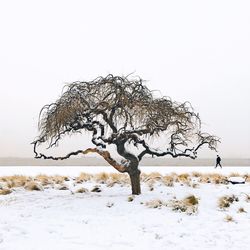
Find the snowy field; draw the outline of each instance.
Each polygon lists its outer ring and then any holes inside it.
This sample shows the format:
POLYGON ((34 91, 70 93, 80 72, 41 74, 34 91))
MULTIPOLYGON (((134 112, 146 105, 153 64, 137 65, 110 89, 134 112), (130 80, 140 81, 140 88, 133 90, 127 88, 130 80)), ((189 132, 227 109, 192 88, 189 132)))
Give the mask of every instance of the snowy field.
MULTIPOLYGON (((0 178, 4 176, 23 175, 29 176, 39 184, 43 191, 29 191, 23 186, 19 187, 11 186, 11 194, 0 195, 0 250, 33 250, 65 250, 84 249, 88 250, 103 249, 115 250, 130 249, 156 249, 187 250, 216 249, 220 250, 229 249, 250 249, 250 187, 249 176, 246 183, 234 185, 223 183, 222 175, 228 179, 230 175, 246 178, 246 175, 250 176, 250 167, 223 167, 223 169, 215 169, 211 167, 142 167, 142 195, 134 197, 130 195, 131 191, 127 180, 110 182, 109 175, 117 172, 109 167, 0 167, 0 178), (50 176, 55 175, 68 176, 65 180, 42 185, 36 178, 37 174, 50 176), (192 195, 197 198, 198 204, 184 204, 185 197, 192 195), (93 174, 90 180, 76 181, 81 172, 93 174), (224 206, 219 201, 223 196, 231 198, 230 202, 224 206), (97 185, 98 192, 90 192, 97 185), (210 175, 210 183, 205 182, 210 175), (78 193, 79 188, 84 192, 78 193), (100 172, 110 173, 105 175, 100 172)), ((4 178, 0 182, 0 191, 4 189, 6 184, 4 178)))

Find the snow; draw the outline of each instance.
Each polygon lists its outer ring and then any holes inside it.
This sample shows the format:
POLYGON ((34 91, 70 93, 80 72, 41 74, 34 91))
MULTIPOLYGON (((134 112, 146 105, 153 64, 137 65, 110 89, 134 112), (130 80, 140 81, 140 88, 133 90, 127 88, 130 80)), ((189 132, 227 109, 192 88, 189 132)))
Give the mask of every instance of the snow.
POLYGON ((231 182, 238 183, 243 183, 244 185, 245 181, 245 178, 241 177, 234 176, 236 177, 230 177, 227 179, 231 182))
MULTIPOLYGON (((26 249, 32 250, 53 249, 67 250, 78 249, 89 249, 93 250, 106 249, 112 250, 135 249, 167 249, 176 250, 185 249, 189 250, 194 249, 248 249, 250 244, 249 232, 250 214, 250 202, 246 202, 246 194, 249 194, 250 186, 249 181, 242 185, 199 183, 199 187, 195 188, 175 182, 174 187, 168 187, 157 181, 154 185, 154 190, 150 191, 147 183, 142 183, 142 195, 134 197, 134 201, 128 202, 130 195, 130 186, 116 184, 112 187, 91 181, 78 184, 74 187, 74 181, 72 177, 70 180, 65 182, 70 190, 60 190, 48 188, 43 191, 27 191, 22 188, 16 188, 10 195, 0 195, 0 250, 7 250, 13 249, 17 250, 26 249), (159 199, 167 202, 175 197, 180 200, 188 195, 194 195, 199 198, 198 213, 189 216, 185 213, 175 212, 169 207, 149 208, 144 204, 149 201, 159 199), (240 200, 224 210, 218 208, 218 200, 221 196, 234 194, 240 200), (97 184, 101 187, 102 193, 73 193, 77 188, 82 187, 90 189, 97 184), (224 221, 227 215, 234 217, 232 222, 224 221), (242 213, 237 212, 240 207, 244 208, 246 212, 242 213)), ((16 167, 0 167, 0 176, 19 174, 33 176, 40 174, 52 175, 57 174, 75 177, 81 172, 95 173, 116 171, 108 167, 16 167)), ((226 166, 222 169, 215 169, 204 167, 190 167, 186 168, 174 167, 141 167, 143 173, 158 172, 164 174, 175 173, 190 173, 194 171, 205 173, 217 173, 228 175, 232 172, 242 175, 250 173, 250 167, 235 168, 226 166)))

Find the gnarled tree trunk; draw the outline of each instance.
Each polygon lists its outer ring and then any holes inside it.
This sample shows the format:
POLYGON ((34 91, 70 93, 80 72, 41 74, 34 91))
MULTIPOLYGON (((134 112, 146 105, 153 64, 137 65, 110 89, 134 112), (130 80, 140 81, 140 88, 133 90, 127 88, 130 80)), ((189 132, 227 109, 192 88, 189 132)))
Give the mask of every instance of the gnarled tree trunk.
POLYGON ((129 173, 132 189, 132 194, 137 195, 141 194, 140 179, 140 173, 141 171, 137 168, 135 169, 133 169, 128 172, 128 175, 129 173))
POLYGON ((130 177, 131 184, 132 188, 132 194, 138 195, 141 194, 140 179, 140 170, 138 169, 139 161, 138 157, 137 157, 131 153, 128 152, 125 147, 126 140, 119 140, 121 141, 117 141, 117 152, 128 161, 128 167, 127 171, 130 177))

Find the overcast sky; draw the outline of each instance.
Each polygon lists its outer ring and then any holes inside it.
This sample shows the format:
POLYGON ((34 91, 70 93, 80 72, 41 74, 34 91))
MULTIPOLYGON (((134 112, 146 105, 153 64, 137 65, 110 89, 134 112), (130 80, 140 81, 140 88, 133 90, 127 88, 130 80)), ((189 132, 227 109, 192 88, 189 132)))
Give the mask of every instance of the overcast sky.
MULTIPOLYGON (((37 123, 39 111, 43 105, 52 102, 58 98, 65 83, 80 80, 91 80, 100 75, 104 76, 110 73, 117 75, 126 75, 132 72, 146 80, 149 88, 155 89, 177 101, 190 101, 202 118, 204 130, 220 137, 222 142, 218 150, 222 157, 250 157, 250 1, 210 0, 184 1, 130 0, 122 1, 116 0, 60 1, 13 1, 9 0, 0 2, 0 119, 0 157, 14 156, 33 157, 31 142, 37 135, 37 123)), ((69 146, 63 144, 64 150, 78 149, 78 145, 69 142, 69 146)), ((203 149, 201 157, 212 157, 216 154, 203 149)), ((85 142, 81 140, 81 146, 85 147, 85 142)))

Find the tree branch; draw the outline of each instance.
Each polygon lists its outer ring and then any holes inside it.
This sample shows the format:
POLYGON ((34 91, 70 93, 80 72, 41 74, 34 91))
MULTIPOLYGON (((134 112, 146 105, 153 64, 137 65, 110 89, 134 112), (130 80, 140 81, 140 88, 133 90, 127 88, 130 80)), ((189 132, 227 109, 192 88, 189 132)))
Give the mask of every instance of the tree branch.
POLYGON ((119 163, 111 157, 110 153, 107 151, 100 150, 96 148, 89 148, 85 150, 78 150, 70 153, 65 156, 61 157, 47 156, 41 153, 37 153, 36 148, 37 141, 36 143, 35 141, 34 146, 35 158, 40 159, 38 158, 43 159, 60 160, 64 160, 76 155, 81 154, 96 153, 103 157, 103 159, 107 162, 117 170, 122 173, 127 172, 128 172, 128 168, 125 166, 119 163))

